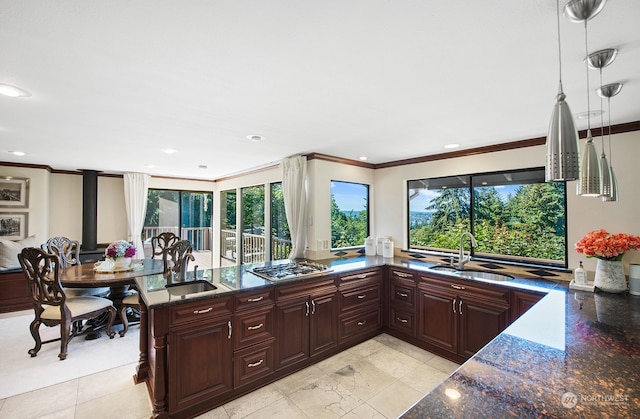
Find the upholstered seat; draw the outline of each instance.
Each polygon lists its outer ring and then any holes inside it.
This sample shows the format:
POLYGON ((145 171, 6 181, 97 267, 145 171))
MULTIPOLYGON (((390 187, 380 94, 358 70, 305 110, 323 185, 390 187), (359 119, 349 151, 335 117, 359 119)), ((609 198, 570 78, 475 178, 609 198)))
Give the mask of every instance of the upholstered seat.
POLYGON ((90 296, 68 297, 59 280, 60 264, 58 256, 53 254, 49 254, 40 248, 30 247, 24 249, 17 256, 29 286, 35 317, 30 326, 30 330, 35 343, 35 347, 27 352, 34 358, 41 348, 42 344, 60 340, 60 352, 58 356, 63 361, 67 356, 67 349, 69 341, 81 331, 82 320, 90 320, 107 313, 108 317, 106 332, 109 337, 113 338, 115 334, 111 329, 115 318, 116 310, 111 301, 105 298, 90 296), (42 342, 39 331, 41 323, 49 327, 60 325, 60 338, 48 341, 42 342))

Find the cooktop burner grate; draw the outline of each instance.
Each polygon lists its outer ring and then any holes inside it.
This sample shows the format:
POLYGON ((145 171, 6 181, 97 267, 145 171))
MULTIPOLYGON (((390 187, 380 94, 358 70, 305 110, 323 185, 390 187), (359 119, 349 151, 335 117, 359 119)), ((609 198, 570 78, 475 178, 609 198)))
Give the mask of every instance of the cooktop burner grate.
POLYGON ((323 274, 331 271, 327 266, 308 262, 293 262, 254 268, 250 271, 259 276, 272 281, 277 280, 281 280, 309 276, 323 274))

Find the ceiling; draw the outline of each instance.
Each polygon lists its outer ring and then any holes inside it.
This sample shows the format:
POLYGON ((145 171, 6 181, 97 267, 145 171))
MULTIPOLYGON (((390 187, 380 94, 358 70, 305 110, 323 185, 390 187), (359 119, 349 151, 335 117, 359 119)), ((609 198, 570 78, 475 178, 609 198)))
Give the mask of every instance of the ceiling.
MULTIPOLYGON (((214 179, 273 164, 288 155, 316 152, 354 160, 366 155, 369 163, 380 163, 446 152, 444 145, 457 142, 464 149, 545 136, 558 87, 558 57, 555 0, 444 0, 192 0, 185 2, 166 0, 0 0, 0 81, 27 90, 33 96, 24 98, 0 97, 0 161, 44 165, 60 170, 92 169, 115 173, 134 171, 160 176, 214 179), (262 135, 263 142, 249 141, 247 135, 262 135), (23 150, 24 157, 8 153, 23 150), (165 155, 165 147, 177 152, 165 155)), ((603 83, 624 82, 622 92, 611 100, 611 124, 640 121, 640 0, 609 0, 603 11, 588 23, 589 52, 611 47, 620 49, 616 62, 603 70, 603 83)), ((561 17, 563 87, 573 114, 587 111, 584 26, 561 17)), ((600 110, 600 99, 594 92, 600 83, 598 70, 590 70, 590 109, 600 110)), ((587 128, 587 120, 575 119, 578 131, 587 128)), ((600 127, 600 116, 591 120, 592 127, 600 127)))

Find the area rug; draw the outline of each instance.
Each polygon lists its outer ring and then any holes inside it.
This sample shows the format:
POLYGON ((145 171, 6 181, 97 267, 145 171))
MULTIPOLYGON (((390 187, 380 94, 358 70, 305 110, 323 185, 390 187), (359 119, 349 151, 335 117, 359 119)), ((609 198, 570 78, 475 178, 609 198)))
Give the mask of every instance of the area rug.
MULTIPOLYGON (((33 358, 28 354, 28 350, 34 347, 34 341, 29 330, 29 325, 34 317, 33 311, 25 311, 0 317, 0 335, 2 339, 0 346, 0 399, 31 391, 135 362, 139 359, 139 329, 137 325, 130 327, 124 338, 117 334, 112 340, 102 331, 100 338, 93 340, 85 340, 84 336, 76 336, 69 342, 67 359, 63 361, 59 360, 60 342, 58 341, 43 345, 37 356, 33 358)), ((59 336, 59 327, 51 327, 41 326, 40 330, 43 341, 59 336)), ((132 367, 132 377, 136 368, 132 367)))

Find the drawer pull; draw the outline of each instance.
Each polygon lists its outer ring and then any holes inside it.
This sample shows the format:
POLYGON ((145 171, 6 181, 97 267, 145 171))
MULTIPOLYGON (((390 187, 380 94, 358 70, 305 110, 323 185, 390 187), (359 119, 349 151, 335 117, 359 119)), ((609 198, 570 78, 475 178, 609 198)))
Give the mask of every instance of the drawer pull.
POLYGON ((408 297, 408 294, 407 293, 399 292, 398 290, 397 295, 399 295, 399 296, 404 298, 408 297))
POLYGON ((403 278, 407 278, 412 277, 412 275, 397 271, 393 271, 394 274, 399 277, 403 278))
POLYGON ((359 295, 358 294, 357 299, 362 299, 366 298, 366 294, 362 294, 364 295, 359 295))
POLYGON ((358 326, 362 326, 366 325, 366 319, 365 321, 361 321, 357 323, 358 326))
POLYGON ((402 323, 408 323, 408 320, 407 319, 403 319, 399 317, 397 317, 397 320, 401 322, 402 323))
POLYGON ((250 368, 252 367, 255 367, 260 365, 265 361, 262 359, 254 363, 250 363, 246 366, 250 368))
POLYGON ((209 312, 213 310, 213 308, 211 307, 208 308, 203 310, 195 310, 194 309, 193 314, 204 314, 209 312))
POLYGON ((263 300, 264 297, 262 296, 255 298, 248 298, 247 301, 250 302, 258 302, 262 300, 263 300))
POLYGON ((250 330, 256 330, 262 328, 264 326, 263 323, 261 323, 255 326, 248 326, 247 329, 250 330))
POLYGON ((451 287, 457 290, 465 290, 465 287, 463 286, 458 285, 454 284, 451 284, 451 287))

